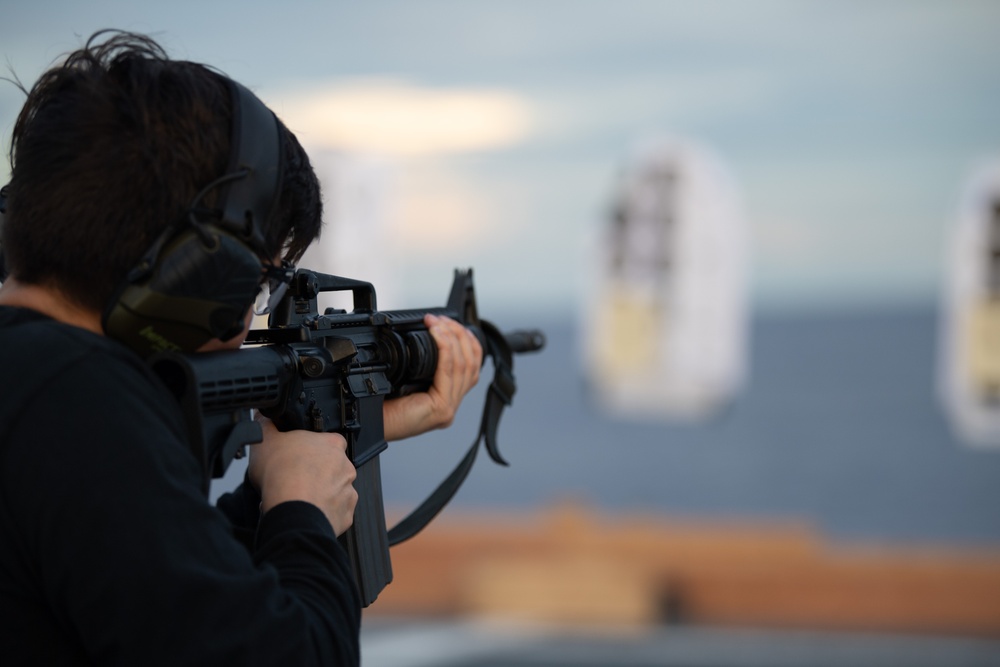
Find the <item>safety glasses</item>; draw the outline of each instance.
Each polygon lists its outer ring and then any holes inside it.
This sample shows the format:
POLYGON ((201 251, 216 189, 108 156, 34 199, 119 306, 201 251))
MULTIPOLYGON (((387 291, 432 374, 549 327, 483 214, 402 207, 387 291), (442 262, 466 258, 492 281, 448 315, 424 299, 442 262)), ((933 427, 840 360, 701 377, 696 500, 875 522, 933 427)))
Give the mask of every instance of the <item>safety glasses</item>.
POLYGON ((282 261, 281 266, 265 265, 263 269, 263 275, 260 286, 253 308, 254 315, 268 315, 278 304, 286 293, 295 273, 295 267, 287 261, 282 261))

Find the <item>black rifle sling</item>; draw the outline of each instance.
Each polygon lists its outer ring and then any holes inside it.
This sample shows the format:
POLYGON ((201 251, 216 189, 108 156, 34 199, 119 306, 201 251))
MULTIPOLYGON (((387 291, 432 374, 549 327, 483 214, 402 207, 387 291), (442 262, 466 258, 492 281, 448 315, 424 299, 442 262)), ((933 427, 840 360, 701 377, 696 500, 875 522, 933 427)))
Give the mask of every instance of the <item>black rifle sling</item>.
POLYGON ((503 408, 510 404, 516 388, 513 372, 513 355, 502 333, 489 322, 480 320, 480 325, 486 339, 488 349, 483 352, 492 358, 494 369, 494 378, 487 391, 479 433, 469 450, 457 466, 429 497, 388 532, 390 546, 398 544, 416 535, 442 510, 455 494, 468 475, 476 458, 480 442, 484 440, 489 455, 498 465, 508 465, 499 452, 496 440, 496 434, 503 408))

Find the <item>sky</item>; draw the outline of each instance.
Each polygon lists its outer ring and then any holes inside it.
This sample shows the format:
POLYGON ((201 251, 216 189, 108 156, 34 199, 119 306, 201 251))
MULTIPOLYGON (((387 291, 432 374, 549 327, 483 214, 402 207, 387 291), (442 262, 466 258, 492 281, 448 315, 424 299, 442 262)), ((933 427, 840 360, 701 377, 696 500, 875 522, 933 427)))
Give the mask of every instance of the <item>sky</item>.
MULTIPOLYGON (((618 173, 634 145, 651 136, 676 136, 695 141, 719 156, 738 185, 752 241, 750 295, 758 308, 805 308, 935 301, 942 289, 946 238, 964 185, 978 165, 1000 153, 1000 3, 974 0, 729 0, 690 2, 619 0, 393 1, 173 2, 1 0, 0 53, 7 68, 29 86, 44 69, 102 27, 152 33, 174 57, 209 63, 251 87, 281 116, 312 153, 338 150, 378 165, 376 191, 386 198, 386 235, 358 251, 407 307, 433 306, 444 300, 453 267, 474 266, 480 307, 566 313, 586 299, 587 242, 606 221, 618 173)), ((13 85, 0 82, 0 130, 4 152, 23 97, 13 85)))

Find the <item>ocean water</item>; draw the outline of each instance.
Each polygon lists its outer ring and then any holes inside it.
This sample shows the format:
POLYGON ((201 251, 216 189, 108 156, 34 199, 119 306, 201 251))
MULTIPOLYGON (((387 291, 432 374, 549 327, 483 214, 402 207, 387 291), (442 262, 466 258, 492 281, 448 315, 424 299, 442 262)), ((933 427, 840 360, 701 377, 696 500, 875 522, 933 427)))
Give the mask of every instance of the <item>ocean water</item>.
MULTIPOLYGON (((583 503, 602 513, 642 513, 694 519, 807 520, 828 536, 853 540, 1000 546, 1000 450, 973 449, 956 439, 933 393, 938 314, 931 305, 870 309, 758 315, 752 325, 750 383, 726 414, 700 425, 608 419, 589 402, 578 361, 579 332, 572 317, 536 321, 496 320, 504 329, 531 324, 543 328, 549 341, 544 352, 516 357, 517 393, 500 426, 499 445, 510 467, 495 466, 483 452, 450 509, 533 512, 567 500, 583 503)), ((418 503, 452 468, 477 434, 483 391, 479 387, 466 402, 452 428, 391 445, 382 457, 386 506, 400 512, 418 503)))

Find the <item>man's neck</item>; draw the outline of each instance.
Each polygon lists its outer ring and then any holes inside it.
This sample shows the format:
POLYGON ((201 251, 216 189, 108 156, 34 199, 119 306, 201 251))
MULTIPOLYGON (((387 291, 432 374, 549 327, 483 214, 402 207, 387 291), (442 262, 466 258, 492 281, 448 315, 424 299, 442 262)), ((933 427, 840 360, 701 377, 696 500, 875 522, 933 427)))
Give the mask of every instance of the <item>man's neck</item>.
POLYGON ((75 304, 58 291, 44 286, 23 284, 9 276, 0 287, 0 305, 18 307, 34 310, 61 322, 82 328, 103 336, 100 314, 75 304))

